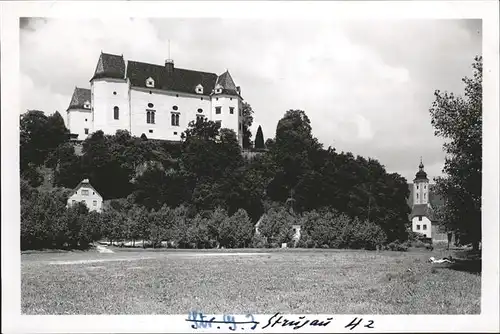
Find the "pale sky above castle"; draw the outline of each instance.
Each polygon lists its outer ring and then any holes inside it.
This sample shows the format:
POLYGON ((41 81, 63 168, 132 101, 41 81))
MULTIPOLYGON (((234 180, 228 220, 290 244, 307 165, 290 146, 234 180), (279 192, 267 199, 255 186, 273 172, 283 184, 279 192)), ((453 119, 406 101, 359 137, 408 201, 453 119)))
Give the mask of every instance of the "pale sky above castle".
POLYGON ((141 19, 125 20, 37 19, 22 21, 20 39, 22 110, 37 109, 50 113, 57 110, 64 115, 75 86, 88 88, 101 51, 124 55, 126 60, 163 64, 168 55, 168 40, 171 40, 171 56, 178 67, 221 74, 228 68, 237 86, 241 86, 242 96, 255 109, 253 135, 261 124, 266 139, 274 136, 277 122, 288 109, 304 109, 311 120, 314 135, 327 147, 331 145, 339 151, 350 151, 354 154, 378 159, 389 172, 398 172, 412 182, 422 155, 429 178, 440 175, 444 160, 442 140, 434 137, 429 112, 435 89, 463 93, 461 78, 472 74, 471 65, 475 55, 481 54, 481 20, 444 20, 327 22, 319 20, 299 23, 295 21, 211 19, 141 19))

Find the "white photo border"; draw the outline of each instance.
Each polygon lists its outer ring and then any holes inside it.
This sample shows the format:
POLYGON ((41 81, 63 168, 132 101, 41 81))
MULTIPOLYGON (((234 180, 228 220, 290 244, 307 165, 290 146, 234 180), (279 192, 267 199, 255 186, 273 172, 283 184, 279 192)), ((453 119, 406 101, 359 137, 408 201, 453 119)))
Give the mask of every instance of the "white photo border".
MULTIPOLYGON (((143 332, 151 333, 186 332, 197 332, 185 320, 187 315, 145 316, 35 316, 21 315, 20 290, 21 286, 20 263, 20 237, 19 148, 20 73, 19 68, 19 17, 102 18, 123 18, 130 17, 153 18, 181 17, 188 18, 212 17, 278 19, 398 19, 482 19, 483 25, 483 149, 483 214, 481 315, 333 315, 336 326, 321 328, 302 328, 302 332, 345 332, 344 323, 358 317, 375 320, 375 329, 360 328, 355 331, 390 332, 474 332, 499 330, 499 281, 498 277, 499 257, 499 66, 499 6, 497 1, 361 1, 347 2, 337 1, 315 2, 191 1, 176 2, 146 1, 74 1, 24 2, 0 2, 1 44, 1 144, 2 166, 1 174, 2 214, 2 333, 70 333, 74 332, 97 333, 109 332, 120 333, 143 332)), ((293 330, 275 326, 268 332, 288 332, 293 330)), ((258 319, 267 319, 270 315, 266 315, 258 319)))

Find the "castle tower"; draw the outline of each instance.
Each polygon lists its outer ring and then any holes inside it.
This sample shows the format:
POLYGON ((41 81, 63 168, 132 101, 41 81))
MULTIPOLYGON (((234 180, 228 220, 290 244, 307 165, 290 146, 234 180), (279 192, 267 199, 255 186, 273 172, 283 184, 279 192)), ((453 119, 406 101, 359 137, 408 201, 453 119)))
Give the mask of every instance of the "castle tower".
POLYGON ((242 146, 243 139, 242 108, 242 101, 240 88, 236 86, 228 70, 221 75, 218 77, 212 95, 212 120, 221 123, 221 127, 231 129, 235 132, 240 146, 242 146))
POLYGON ((424 170, 424 166, 421 158, 419 170, 416 174, 413 184, 413 192, 414 196, 413 201, 414 205, 423 204, 429 204, 429 180, 425 171, 424 170))
POLYGON ((94 75, 91 80, 91 100, 93 120, 93 131, 101 130, 106 134, 113 135, 120 129, 131 131, 131 126, 129 98, 129 85, 126 78, 125 62, 123 56, 101 53, 94 75))
POLYGON ((72 137, 79 141, 85 140, 89 134, 93 131, 91 104, 91 90, 82 88, 75 87, 73 95, 67 110, 66 125, 72 135, 72 137))

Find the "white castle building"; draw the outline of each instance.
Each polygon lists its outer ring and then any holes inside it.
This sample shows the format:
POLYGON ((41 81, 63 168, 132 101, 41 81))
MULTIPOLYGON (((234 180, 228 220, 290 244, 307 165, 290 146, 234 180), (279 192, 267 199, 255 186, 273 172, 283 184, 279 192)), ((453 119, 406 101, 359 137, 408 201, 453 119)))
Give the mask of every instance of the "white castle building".
POLYGON ((101 53, 94 74, 90 81, 90 89, 76 87, 67 111, 66 124, 74 139, 78 141, 84 140, 93 132, 101 130, 106 134, 114 135, 118 129, 130 131, 131 135, 139 137, 144 134, 147 138, 176 141, 181 140, 181 133, 188 127, 188 123, 201 117, 220 123, 221 127, 234 130, 241 147, 243 134, 242 127, 242 100, 240 87, 236 86, 228 71, 220 75, 212 73, 176 68, 172 60, 166 60, 164 65, 158 65, 133 61, 125 61, 123 55, 101 53))

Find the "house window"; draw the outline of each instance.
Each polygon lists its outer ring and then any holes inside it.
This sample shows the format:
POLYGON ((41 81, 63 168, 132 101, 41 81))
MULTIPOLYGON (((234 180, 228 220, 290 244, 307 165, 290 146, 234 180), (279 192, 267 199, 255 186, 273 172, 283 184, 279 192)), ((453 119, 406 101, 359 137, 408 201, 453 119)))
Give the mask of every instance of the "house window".
POLYGON ((202 115, 197 115, 196 118, 197 122, 200 121, 202 122, 204 120, 204 116, 202 115))
POLYGON ((232 101, 232 98, 230 98, 230 101, 232 101))
POLYGON ((216 101, 218 101, 218 97, 217 96, 216 101))
POLYGON ((221 107, 219 106, 214 108, 216 109, 216 114, 221 114, 221 107))
POLYGON ((229 107, 230 114, 234 114, 234 107, 229 107))
POLYGON ((420 230, 420 225, 416 225, 417 230, 420 230))
POLYGON ((180 117, 179 113, 172 113, 171 116, 171 125, 174 126, 179 126, 179 115, 180 117))
POLYGON ((116 95, 117 94, 115 90, 113 93, 113 95, 116 95))
POLYGON ((97 206, 97 200, 93 200, 93 206, 97 206))
POLYGON ((203 109, 200 108, 196 111, 199 113, 203 113, 203 109))
POLYGON ((89 121, 87 120, 89 119, 85 119, 85 122, 89 121))
POLYGON ((148 124, 155 124, 155 111, 153 110, 147 110, 146 116, 147 120, 146 119, 147 123, 148 124))
POLYGON ((242 123, 239 123, 239 129, 241 132, 242 128, 242 123))
POLYGON ((89 129, 87 128, 84 129, 85 134, 89 134, 89 129))
POLYGON ((427 225, 425 224, 423 224, 422 228, 423 226, 423 230, 426 230, 427 229, 427 225))
POLYGON ((214 122, 220 126, 221 126, 221 120, 218 120, 214 122))
POLYGON ((76 200, 72 200, 72 204, 73 206, 76 202, 76 200))
POLYGON ((426 198, 426 193, 423 194, 424 198, 425 200, 426 198))
POLYGON ((239 111, 239 116, 242 116, 242 112, 240 108, 239 111))
POLYGON ((153 133, 153 130, 151 129, 149 129, 149 133, 153 133))
POLYGON ((175 106, 175 105, 171 108, 176 111, 178 110, 178 106, 175 106))
POLYGON ((174 135, 177 135, 177 132, 174 132, 174 135))
POLYGON ((148 107, 151 108, 155 107, 154 106, 152 103, 148 103, 148 107))
POLYGON ((119 119, 119 108, 120 107, 116 106, 114 108, 114 119, 117 120, 119 119))
POLYGON ((88 196, 89 194, 89 190, 87 189, 83 189, 81 192, 82 195, 84 196, 88 196))
POLYGON ((422 222, 422 216, 418 216, 420 222, 421 220, 422 222))
POLYGON ((416 196, 417 200, 419 198, 419 194, 417 192, 416 196))
POLYGON ((179 97, 178 93, 177 95, 176 93, 176 97, 179 97))
POLYGON ((418 191, 419 187, 417 184, 417 189, 418 191))

